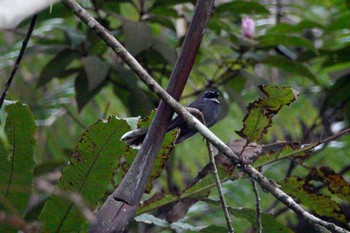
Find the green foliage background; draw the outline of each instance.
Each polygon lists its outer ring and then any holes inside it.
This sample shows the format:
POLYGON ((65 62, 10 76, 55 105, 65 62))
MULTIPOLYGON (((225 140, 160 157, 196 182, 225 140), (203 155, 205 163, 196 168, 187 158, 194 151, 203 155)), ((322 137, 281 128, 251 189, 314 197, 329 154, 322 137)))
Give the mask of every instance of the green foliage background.
MULTIPOLYGON (((247 105, 262 95, 258 88, 259 84, 289 86, 301 93, 298 100, 280 111, 274 118, 268 132, 259 142, 264 144, 285 140, 304 144, 316 142, 348 127, 350 116, 350 69, 350 6, 347 0, 320 0, 276 1, 231 1, 218 1, 210 20, 190 78, 185 89, 181 103, 187 105, 204 90, 216 86, 223 94, 227 112, 225 118, 211 129, 225 142, 240 138, 236 132, 242 128, 247 105), (241 19, 250 16, 256 23, 256 35, 252 38, 245 38, 242 34, 241 19)), ((8 95, 7 100, 19 100, 26 104, 33 113, 36 125, 33 178, 37 179, 63 170, 71 159, 85 129, 100 119, 113 115, 120 118, 146 116, 156 107, 159 101, 121 60, 90 30, 59 2, 51 10, 47 9, 41 12, 23 61, 8 95)), ((126 47, 157 81, 165 88, 183 40, 183 30, 187 30, 193 11, 194 1, 164 1, 160 0, 138 1, 87 0, 79 2, 126 47)), ((347 189, 350 173, 349 136, 345 136, 320 147, 306 159, 294 161, 286 159, 262 166, 264 174, 277 182, 287 182, 286 177, 306 178, 312 168, 329 167, 344 178, 347 189)), ((145 194, 145 200, 155 193, 161 191, 165 193, 184 190, 198 173, 208 162, 207 150, 201 136, 197 135, 173 149, 169 166, 154 183, 150 194, 145 194)), ((224 185, 224 191, 229 205, 234 208, 239 207, 250 208, 246 211, 232 210, 233 224, 237 232, 244 232, 253 224, 240 215, 247 216, 256 205, 249 178, 235 181, 227 181, 224 185)), ((1 82, 5 83, 21 45, 29 20, 25 20, 14 30, 0 32, 0 68, 1 82)), ((196 226, 225 227, 224 219, 218 204, 203 201, 195 204, 180 223, 196 226)), ((276 218, 278 222, 288 226, 295 232, 302 232, 305 227, 303 222, 280 204, 273 205, 274 199, 270 194, 261 191, 263 212, 280 213, 276 218)), ((153 224, 150 229, 157 232, 173 229, 181 231, 178 225, 168 225, 150 220, 153 224)), ((1 137, 5 142, 10 135, 4 124, 11 119, 2 109, 1 118, 2 128, 1 137)), ((39 214, 32 209, 23 215, 24 205, 18 208, 26 220, 37 220, 39 214)), ((349 208, 349 200, 340 197, 336 208, 343 209, 349 208)), ((329 190, 321 187, 316 194, 335 198, 329 190)), ((130 231, 136 231, 137 225, 147 221, 140 219, 130 225, 130 231)), ((346 226, 345 214, 340 217, 331 219, 346 226)), ((105 196, 115 188, 113 182, 109 182, 105 196)), ((218 199, 216 192, 213 188, 209 198, 218 199)), ((114 176, 115 185, 121 178, 121 172, 114 176)), ((35 194, 41 198, 46 199, 45 194, 35 194)), ((310 207, 311 210, 322 215, 316 208, 310 207)), ((116 163, 108 169, 116 168, 116 163)))

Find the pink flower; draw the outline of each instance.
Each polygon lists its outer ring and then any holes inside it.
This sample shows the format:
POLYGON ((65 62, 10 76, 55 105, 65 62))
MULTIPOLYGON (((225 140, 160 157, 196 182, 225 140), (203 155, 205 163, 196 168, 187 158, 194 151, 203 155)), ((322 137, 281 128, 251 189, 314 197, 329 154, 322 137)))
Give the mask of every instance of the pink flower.
POLYGON ((245 37, 249 38, 253 38, 255 35, 255 23, 253 19, 249 17, 244 17, 242 20, 242 33, 245 37))

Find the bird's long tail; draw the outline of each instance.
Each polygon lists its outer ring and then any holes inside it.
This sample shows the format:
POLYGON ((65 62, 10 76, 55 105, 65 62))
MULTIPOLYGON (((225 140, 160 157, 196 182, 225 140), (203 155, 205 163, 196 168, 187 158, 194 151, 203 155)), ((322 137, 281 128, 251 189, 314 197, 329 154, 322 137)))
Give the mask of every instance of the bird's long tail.
POLYGON ((148 131, 148 127, 144 128, 141 128, 130 131, 124 134, 121 138, 122 141, 125 141, 126 145, 131 146, 137 146, 141 145, 144 140, 145 137, 148 131))

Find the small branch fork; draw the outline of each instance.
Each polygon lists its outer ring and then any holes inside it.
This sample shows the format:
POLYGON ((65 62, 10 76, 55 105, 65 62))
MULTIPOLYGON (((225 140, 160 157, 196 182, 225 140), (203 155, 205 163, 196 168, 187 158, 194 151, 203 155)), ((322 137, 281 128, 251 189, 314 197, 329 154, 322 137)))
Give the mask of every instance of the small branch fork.
POLYGON ((258 228, 257 233, 262 233, 262 225, 261 214, 260 197, 258 191, 257 185, 255 180, 251 180, 254 193, 255 193, 256 203, 256 220, 257 226, 258 228))
POLYGON ((24 54, 25 50, 27 46, 33 31, 36 23, 37 15, 34 15, 32 18, 30 25, 24 40, 23 40, 21 49, 20 50, 19 54, 16 60, 13 68, 7 82, 6 82, 4 90, 0 98, 0 109, 1 109, 12 82, 19 66, 24 54))
MULTIPOLYGON (((155 93, 177 113, 181 116, 188 125, 198 130, 199 133, 207 139, 223 154, 231 159, 235 159, 238 163, 242 163, 238 155, 234 153, 231 149, 189 112, 171 96, 155 81, 117 40, 104 28, 95 20, 80 6, 75 2, 71 0, 62 0, 62 2, 66 7, 71 9, 76 15, 102 38, 124 61, 139 77, 148 87, 151 90, 155 93)), ((243 165, 242 170, 259 183, 262 187, 273 195, 279 200, 312 225, 313 227, 318 228, 321 226, 333 232, 348 233, 350 232, 332 223, 328 222, 316 217, 305 210, 299 205, 289 196, 285 193, 253 167, 249 165, 243 165)))
MULTIPOLYGON (((209 140, 207 138, 206 140, 206 145, 207 145, 210 162, 212 166, 214 178, 216 184, 224 214, 229 233, 234 233, 234 229, 232 225, 232 220, 231 222, 230 216, 224 195, 221 183, 216 164, 215 159, 215 157, 213 153, 213 147, 209 140)), ((205 119, 202 113, 197 109, 191 108, 187 108, 187 109, 191 114, 196 116, 206 125, 205 119)))

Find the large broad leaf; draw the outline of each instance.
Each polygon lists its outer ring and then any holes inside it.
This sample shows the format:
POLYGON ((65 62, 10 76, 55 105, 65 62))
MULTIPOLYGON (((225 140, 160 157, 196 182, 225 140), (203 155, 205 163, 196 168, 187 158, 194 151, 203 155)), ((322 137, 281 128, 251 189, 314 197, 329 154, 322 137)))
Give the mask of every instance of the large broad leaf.
POLYGON ((169 64, 174 65, 177 57, 177 55, 174 48, 173 48, 167 43, 163 40, 160 38, 153 38, 151 47, 163 57, 169 64))
POLYGON ((323 29, 323 27, 322 25, 312 21, 305 20, 303 21, 302 21, 297 24, 292 25, 292 24, 285 23, 281 23, 277 24, 269 29, 267 31, 266 35, 271 34, 280 34, 280 35, 284 34, 297 33, 302 34, 305 29, 319 28, 323 29))
POLYGON ((267 34, 259 38, 260 44, 258 44, 262 47, 276 46, 281 45, 299 47, 303 47, 307 48, 316 53, 317 52, 312 42, 302 37, 293 35, 273 34, 267 34))
POLYGON ((311 72, 309 68, 301 63, 296 61, 292 61, 281 56, 272 55, 259 62, 265 64, 276 67, 292 74, 298 75, 299 76, 306 77, 313 81, 313 82, 317 84, 319 83, 317 77, 311 72))
POLYGON ((316 188, 310 181, 310 179, 304 179, 294 176, 292 176, 279 183, 282 187, 283 191, 292 196, 299 199, 301 203, 319 215, 323 216, 332 217, 346 224, 346 217, 342 212, 340 207, 338 203, 337 203, 329 196, 315 192, 316 188))
MULTIPOLYGON (((289 229, 289 228, 282 224, 277 221, 276 218, 271 215, 262 212, 261 217, 262 229, 264 233, 271 233, 269 232, 278 233, 289 233, 294 232, 289 229)), ((235 216, 239 218, 243 218, 247 220, 253 225, 255 229, 257 229, 256 216, 256 210, 254 209, 242 208, 229 208, 229 212, 235 216)))
MULTIPOLYGON (((0 145, 0 197, 0 210, 8 210, 13 208, 18 214, 22 215, 27 206, 31 191, 34 165, 33 154, 35 143, 34 134, 36 130, 33 115, 28 106, 18 102, 17 103, 6 106, 7 117, 5 127, 5 132, 7 136, 7 143, 1 140, 0 145), (6 208, 10 206, 12 208, 6 208)), ((3 225, 0 225, 0 232, 8 232, 8 230, 4 230, 3 225)))
POLYGON ((350 47, 349 45, 338 49, 332 50, 325 50, 321 51, 321 55, 325 55, 326 57, 325 62, 324 60, 323 66, 332 66, 343 63, 348 63, 350 59, 350 47))
POLYGON ((151 30, 145 22, 136 22, 125 19, 123 19, 123 23, 122 27, 125 38, 125 45, 126 49, 133 55, 136 55, 150 47, 152 42, 152 35, 151 30))
POLYGON ((233 2, 225 3, 218 6, 216 10, 218 12, 230 11, 231 12, 235 14, 269 14, 269 10, 262 5, 256 2, 240 1, 235 1, 233 2))
POLYGON ((82 61, 83 62, 85 71, 87 75, 88 83, 88 91, 90 92, 97 88, 99 86, 104 82, 108 73, 109 68, 108 64, 96 56, 89 56, 83 58, 82 61))
POLYGON ((158 101, 153 94, 153 93, 142 90, 138 85, 139 81, 135 75, 135 73, 119 64, 114 64, 112 67, 113 69, 110 75, 110 79, 111 79, 114 85, 114 91, 117 96, 128 110, 131 115, 136 115, 141 114, 145 115, 149 113, 155 106, 158 101))
MULTIPOLYGON (((77 146, 68 166, 65 169, 57 187, 59 190, 78 193, 90 207, 96 207, 97 203, 104 195, 108 184, 109 184, 118 165, 119 160, 123 154, 125 145, 120 140, 121 136, 130 128, 125 121, 114 117, 110 117, 107 121, 101 120, 87 129, 83 134, 81 139, 77 146)), ((44 232, 78 232, 80 229, 80 225, 83 221, 82 215, 73 203, 67 200, 62 199, 62 197, 51 196, 45 205, 39 217, 44 228, 44 232)))
POLYGON ((61 74, 66 68, 68 66, 76 59, 77 59, 81 56, 77 51, 69 49, 65 49, 61 51, 60 51, 53 59, 49 61, 43 69, 39 77, 38 83, 38 87, 44 86, 45 85, 54 78, 60 76, 61 74))
POLYGON ((75 80, 76 99, 79 111, 100 91, 105 85, 107 80, 105 79, 101 81, 100 79, 99 83, 91 91, 89 88, 89 81, 88 76, 84 69, 81 69, 77 76, 75 80))
POLYGON ((272 117, 277 114, 280 109, 284 106, 289 104, 296 100, 298 93, 290 87, 282 87, 276 86, 272 87, 266 86, 260 86, 259 89, 263 92, 266 97, 260 98, 256 101, 249 104, 248 108, 248 112, 244 119, 243 124, 243 128, 237 132, 238 134, 249 142, 255 142, 260 140, 270 126, 272 121, 272 117))
POLYGON ((340 15, 340 17, 338 17, 329 25, 327 29, 333 31, 331 30, 335 30, 348 29, 349 28, 349 24, 348 23, 350 19, 350 13, 345 13, 347 14, 340 15))

